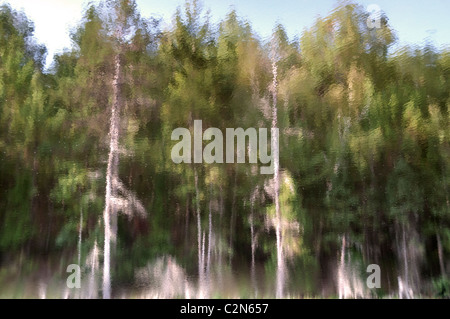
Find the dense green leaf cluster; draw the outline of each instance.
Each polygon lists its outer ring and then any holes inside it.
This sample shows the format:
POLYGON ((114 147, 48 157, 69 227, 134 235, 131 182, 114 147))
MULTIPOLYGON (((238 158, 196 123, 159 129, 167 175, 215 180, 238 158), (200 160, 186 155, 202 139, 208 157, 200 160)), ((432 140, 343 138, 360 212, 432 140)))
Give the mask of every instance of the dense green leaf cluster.
POLYGON ((81 254, 84 258, 95 242, 103 242, 102 217, 115 56, 120 46, 123 65, 121 132, 119 177, 142 201, 148 213, 147 218, 119 216, 113 276, 116 283, 129 279, 134 269, 161 255, 174 254, 189 272, 195 273, 197 260, 197 207, 200 212, 200 229, 214 231, 217 259, 232 266, 231 260, 245 258, 248 263, 251 244, 250 226, 258 234, 257 257, 269 269, 274 266, 275 236, 267 221, 274 213, 273 199, 267 186, 271 178, 260 174, 255 164, 174 164, 171 159, 171 131, 179 126, 193 130, 193 120, 202 119, 204 128, 270 127, 272 119, 272 60, 276 60, 278 71, 278 125, 280 130, 281 212, 286 224, 283 235, 290 270, 294 274, 308 265, 315 268, 314 278, 303 279, 309 293, 315 293, 337 259, 344 235, 353 258, 365 265, 375 263, 397 265, 385 278, 394 282, 406 263, 416 264, 419 276, 407 275, 424 291, 419 279, 444 278, 450 250, 450 113, 450 50, 429 45, 392 50, 396 35, 383 17, 381 28, 370 29, 366 23, 368 15, 358 4, 343 4, 326 17, 320 18, 295 41, 289 40, 282 26, 277 26, 269 43, 260 39, 249 23, 232 11, 217 25, 212 25, 195 0, 178 10, 169 28, 163 29, 159 21, 142 19, 133 1, 116 0, 89 7, 78 27, 72 34, 73 47, 55 58, 50 70, 43 72, 44 49, 33 41, 33 25, 25 16, 6 5, 0 6, 0 256, 16 257, 25 251, 29 256, 53 254, 70 260, 75 258, 80 227, 83 240, 81 254), (118 20, 128 28, 119 35, 115 29, 118 20), (122 5, 122 16, 114 16, 110 9, 122 5))

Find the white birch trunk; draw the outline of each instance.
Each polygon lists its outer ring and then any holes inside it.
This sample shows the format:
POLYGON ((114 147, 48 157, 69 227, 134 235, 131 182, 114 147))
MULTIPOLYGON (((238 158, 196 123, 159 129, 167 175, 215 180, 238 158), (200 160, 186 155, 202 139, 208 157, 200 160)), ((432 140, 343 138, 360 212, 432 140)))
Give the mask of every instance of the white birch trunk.
MULTIPOLYGON (((83 216, 83 211, 81 207, 80 210, 80 220, 79 225, 78 244, 78 266, 81 267, 81 253, 82 235, 83 216)), ((81 295, 81 290, 79 290, 78 292, 78 296, 80 299, 81 295)))
MULTIPOLYGON (((276 221, 276 231, 277 253, 277 269, 276 292, 276 298, 282 298, 284 290, 284 281, 285 273, 282 246, 281 214, 280 210, 279 195, 280 186, 279 177, 279 158, 275 155, 273 159, 274 171, 274 195, 275 199, 276 221)), ((273 57, 272 66, 273 77, 272 90, 273 103, 272 114, 272 128, 277 128, 278 124, 277 94, 278 87, 277 76, 277 66, 276 59, 273 57)), ((278 154, 279 145, 278 144, 278 136, 275 136, 275 129, 271 135, 271 140, 272 154, 278 154)))
POLYGON ((196 168, 194 166, 194 177, 196 197, 196 210, 197 224, 197 228, 198 262, 198 282, 199 296, 202 297, 203 291, 202 293, 203 277, 203 259, 202 254, 203 256, 202 241, 202 235, 200 209, 199 197, 198 180, 198 176, 196 168))
POLYGON ((121 102, 121 94, 120 90, 121 80, 121 63, 120 56, 118 53, 115 58, 115 74, 113 82, 113 101, 110 120, 110 130, 109 134, 110 138, 109 149, 108 163, 107 167, 106 182, 105 207, 103 216, 104 222, 104 241, 103 280, 103 299, 111 299, 111 280, 110 275, 111 253, 111 240, 112 236, 111 227, 111 218, 115 213, 113 200, 117 197, 117 191, 114 184, 118 179, 118 170, 119 158, 118 154, 119 142, 119 133, 121 102))
MULTIPOLYGON (((223 286, 223 240, 220 236, 219 240, 218 245, 219 243, 218 252, 218 262, 217 260, 218 268, 218 281, 220 286, 223 286)), ((223 224, 222 223, 224 208, 223 194, 222 187, 220 187, 220 198, 219 219, 219 229, 222 229, 223 224)))
POLYGON ((256 238, 254 228, 254 204, 252 200, 251 202, 251 210, 250 221, 251 241, 251 279, 254 292, 256 298, 257 292, 256 280, 255 263, 255 258, 256 242, 256 238))
POLYGON ((206 272, 208 280, 208 284, 210 283, 211 277, 211 263, 212 243, 212 213, 211 200, 210 198, 209 205, 209 217, 208 236, 208 242, 207 255, 206 272))
POLYGON ((234 174, 234 179, 233 192, 231 213, 230 224, 229 245, 230 252, 229 257, 229 265, 231 269, 231 267, 232 259, 234 254, 233 239, 233 235, 235 227, 236 220, 236 198, 237 178, 237 171, 235 171, 234 174))
POLYGON ((346 236, 344 235, 342 239, 342 243, 341 250, 339 266, 338 273, 338 295, 339 299, 343 299, 346 298, 347 293, 346 292, 347 283, 345 262, 346 244, 346 236))

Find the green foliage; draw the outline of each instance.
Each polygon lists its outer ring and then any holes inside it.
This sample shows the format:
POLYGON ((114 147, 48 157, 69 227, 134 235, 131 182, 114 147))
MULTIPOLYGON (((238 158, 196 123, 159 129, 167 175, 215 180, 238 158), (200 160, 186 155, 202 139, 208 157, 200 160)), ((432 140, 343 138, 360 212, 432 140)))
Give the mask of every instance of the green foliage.
POLYGON ((446 299, 450 298, 450 282, 449 278, 441 277, 433 281, 433 286, 436 298, 437 297, 442 298, 446 298, 446 299))
MULTIPOLYGON (((218 164, 175 165, 170 159, 172 146, 171 131, 178 127, 186 127, 193 133, 193 120, 202 119, 204 128, 271 127, 272 107, 276 107, 280 132, 281 210, 286 229, 282 231, 289 270, 300 277, 304 271, 311 275, 302 277, 307 295, 320 291, 319 282, 327 262, 336 262, 342 235, 348 235, 350 252, 361 265, 392 256, 393 238, 398 237, 396 225, 416 231, 423 247, 437 235, 441 235, 444 258, 450 253, 450 131, 448 106, 450 101, 450 51, 429 46, 391 50, 397 37, 384 16, 381 29, 369 29, 366 24, 367 14, 360 6, 350 3, 340 5, 326 17, 321 17, 295 41, 290 41, 282 25, 276 25, 271 41, 262 41, 249 24, 232 11, 217 25, 212 24, 200 4, 193 0, 177 10, 171 26, 161 31, 158 20, 141 18, 134 1, 112 0, 87 7, 82 20, 72 34, 73 48, 54 57, 54 64, 47 73, 43 73, 44 48, 35 43, 32 22, 6 5, 0 6, 0 250, 17 254, 25 249, 38 253, 75 254, 81 233, 83 258, 96 243, 102 243, 102 213, 105 200, 105 176, 116 56, 120 55, 123 67, 121 90, 124 107, 120 116, 120 161, 118 174, 125 187, 138 195, 147 211, 147 216, 118 216, 115 258, 122 260, 113 267, 117 280, 131 280, 135 269, 162 255, 175 254, 191 273, 196 270, 198 219, 205 238, 214 231, 216 261, 240 257, 250 262, 251 226, 257 237, 256 260, 264 264, 269 276, 274 275, 276 263, 275 236, 267 221, 275 215, 274 197, 265 188, 270 178, 255 173, 256 165, 218 164), (273 61, 277 69, 277 105, 272 105, 273 61)), ((448 297, 448 280, 440 279, 434 284, 441 297, 448 297)), ((435 278, 437 256, 426 265, 435 278)))

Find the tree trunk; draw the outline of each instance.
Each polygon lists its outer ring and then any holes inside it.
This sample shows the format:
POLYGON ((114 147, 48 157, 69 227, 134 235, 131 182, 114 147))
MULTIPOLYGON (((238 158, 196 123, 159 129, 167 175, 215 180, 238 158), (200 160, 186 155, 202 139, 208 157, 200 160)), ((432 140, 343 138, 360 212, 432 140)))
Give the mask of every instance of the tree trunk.
POLYGON ((236 210, 236 198, 237 178, 237 170, 236 172, 235 170, 234 175, 233 193, 232 202, 230 224, 229 245, 230 250, 229 259, 229 265, 231 268, 232 257, 234 253, 233 246, 233 233, 235 228, 236 210))
POLYGON ((82 267, 81 266, 81 252, 82 236, 82 232, 83 216, 83 212, 81 207, 80 210, 80 217, 79 228, 78 245, 78 266, 82 267))
MULTIPOLYGON (((279 178, 279 158, 275 155, 273 159, 274 171, 274 193, 275 199, 276 221, 276 231, 277 253, 277 263, 276 298, 282 298, 284 289, 284 261, 282 247, 281 213, 280 211, 279 194, 280 185, 279 178)), ((277 91, 278 87, 277 76, 277 64, 274 58, 272 65, 273 78, 272 91, 273 102, 272 115, 272 128, 277 128, 278 124, 278 120, 277 115, 278 111, 277 106, 277 91)), ((272 130, 271 139, 272 154, 278 154, 279 145, 278 144, 278 136, 276 136, 276 130, 272 130)))
POLYGON ((189 196, 187 196, 186 201, 185 221, 185 245, 186 251, 188 246, 189 240, 189 204, 189 196))
POLYGON ((208 235, 208 240, 207 257, 206 272, 208 280, 208 283, 210 283, 210 274, 211 263, 212 243, 212 205, 211 200, 210 198, 209 205, 209 216, 208 235))
POLYGON ((87 298, 90 299, 97 298, 98 289, 96 277, 96 273, 98 268, 98 255, 99 253, 98 248, 97 241, 95 241, 94 246, 89 255, 88 256, 87 262, 90 268, 89 284, 88 285, 87 298))
POLYGON ((254 205, 252 200, 251 205, 250 225, 251 237, 251 279, 254 292, 256 298, 257 292, 256 282, 255 263, 255 258, 256 242, 256 238, 254 228, 254 205))
POLYGON ((200 213, 199 193, 198 184, 198 175, 196 169, 194 165, 194 177, 196 197, 196 210, 197 224, 197 228, 198 260, 198 282, 199 292, 200 296, 202 294, 201 290, 203 282, 203 272, 202 249, 202 235, 200 213))
POLYGON ((403 223, 402 230, 402 247, 404 266, 404 283, 407 294, 408 296, 409 286, 409 273, 407 248, 406 237, 405 225, 403 223))
POLYGON ((436 234, 437 242, 438 254, 440 269, 442 278, 446 278, 446 273, 445 269, 443 253, 443 249, 440 236, 439 234, 436 234))
POLYGON ((220 230, 219 235, 219 240, 218 245, 219 243, 218 252, 218 259, 217 263, 218 269, 218 284, 223 287, 223 245, 222 240, 223 236, 223 226, 222 219, 223 221, 224 204, 222 187, 220 185, 220 195, 219 220, 219 224, 218 229, 220 230))
POLYGON ((338 291, 339 299, 344 299, 345 297, 345 288, 346 284, 345 271, 345 263, 346 243, 346 236, 344 235, 342 239, 342 243, 341 250, 339 267, 338 272, 338 291))
MULTIPOLYGON (((78 258, 77 263, 78 261, 78 266, 81 267, 81 253, 82 235, 83 216, 83 211, 81 207, 80 209, 80 220, 79 225, 78 244, 78 258)), ((81 290, 78 290, 78 296, 80 299, 81 295, 81 290)))
POLYGON ((118 177, 118 170, 119 158, 118 154, 119 140, 119 132, 121 105, 121 92, 120 88, 121 82, 121 59, 118 53, 115 58, 115 74, 113 82, 113 94, 114 94, 110 120, 110 134, 109 152, 106 179, 105 207, 103 216, 104 222, 104 236, 103 283, 103 298, 108 300, 111 296, 111 280, 110 275, 111 253, 111 240, 112 236, 111 227, 111 217, 115 214, 113 200, 117 194, 116 187, 114 187, 118 177))

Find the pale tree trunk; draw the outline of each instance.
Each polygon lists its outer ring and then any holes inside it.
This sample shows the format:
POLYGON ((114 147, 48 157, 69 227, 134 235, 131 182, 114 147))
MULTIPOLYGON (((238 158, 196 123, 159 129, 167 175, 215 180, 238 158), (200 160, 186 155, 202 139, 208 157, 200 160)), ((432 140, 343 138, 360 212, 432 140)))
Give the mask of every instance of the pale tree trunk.
POLYGON ((417 230, 417 219, 410 218, 398 226, 401 239, 398 245, 399 259, 401 266, 401 276, 399 276, 399 297, 411 299, 415 297, 421 286, 420 265, 423 259, 423 247, 417 230))
POLYGON ((189 237, 189 202, 189 196, 187 196, 186 201, 185 221, 185 245, 187 248, 189 237))
POLYGON ((98 269, 98 265, 99 263, 98 259, 99 251, 97 243, 97 241, 95 241, 94 246, 90 253, 88 254, 87 263, 89 265, 90 269, 90 274, 88 287, 87 296, 90 299, 97 298, 97 291, 98 289, 96 277, 96 273, 98 269))
POLYGON ((80 219, 79 226, 78 243, 78 266, 82 267, 81 266, 81 252, 82 236, 82 232, 83 216, 83 212, 81 207, 80 210, 80 219))
MULTIPOLYGON (((218 258, 217 265, 218 263, 218 281, 220 286, 223 286, 223 246, 222 237, 219 237, 218 258)), ((222 187, 220 185, 220 198, 219 219, 219 227, 218 229, 222 230, 223 228, 223 222, 222 224, 224 208, 223 193, 222 187)))
POLYGON ((257 293, 256 279, 255 264, 255 259, 256 241, 256 237, 254 229, 254 204, 252 200, 251 205, 250 225, 251 237, 251 278, 253 289, 256 297, 257 293))
POLYGON ((436 235, 437 241, 438 255, 441 274, 442 278, 446 278, 446 274, 444 260, 443 253, 443 249, 440 236, 439 234, 436 235))
POLYGON ((103 216, 104 222, 104 241, 103 280, 103 298, 107 299, 111 298, 111 280, 110 275, 111 253, 111 241, 112 237, 111 224, 111 220, 115 212, 113 200, 117 197, 117 191, 114 185, 118 179, 119 149, 119 134, 121 103, 121 94, 120 90, 121 80, 121 59, 118 53, 115 58, 115 74, 113 82, 113 101, 110 120, 110 128, 109 137, 110 135, 109 152, 106 179, 106 184, 105 207, 103 216))
MULTIPOLYGON (((406 292, 410 291, 409 290, 409 272, 408 261, 407 254, 408 256, 407 250, 406 233, 405 229, 405 225, 403 223, 402 228, 402 249, 404 265, 404 284, 406 292)), ((409 294, 407 293, 408 298, 409 298, 409 294)))
POLYGON ((401 272, 402 276, 398 276, 398 280, 399 298, 402 299, 404 298, 409 299, 413 297, 413 291, 411 283, 412 283, 411 278, 409 262, 414 270, 414 265, 415 259, 411 258, 409 261, 410 253, 408 248, 408 244, 407 240, 411 240, 406 236, 406 227, 405 222, 402 222, 401 226, 401 238, 399 246, 398 245, 399 252, 401 256, 400 260, 402 263, 402 270, 401 272))
MULTIPOLYGON (((81 267, 81 253, 82 235, 83 216, 83 211, 81 207, 80 210, 80 220, 79 225, 78 244, 78 266, 81 267)), ((80 299, 81 295, 81 291, 79 288, 78 292, 78 296, 80 299)))
MULTIPOLYGON (((274 192, 276 216, 276 231, 277 253, 277 269, 276 292, 276 298, 283 298, 284 288, 284 279, 285 275, 284 262, 282 247, 281 213, 280 211, 279 194, 280 189, 279 172, 279 158, 275 155, 273 159, 274 171, 274 192)), ((278 119, 277 115, 278 111, 277 104, 277 92, 278 88, 277 73, 277 65, 275 57, 272 62, 273 81, 272 86, 273 107, 272 110, 272 128, 277 128, 278 124, 278 119)), ((278 154, 279 145, 278 144, 278 136, 276 136, 276 130, 272 130, 271 139, 272 154, 278 154)))
POLYGON ((237 171, 235 171, 234 174, 234 179, 233 192, 231 212, 230 225, 229 244, 229 248, 231 253, 229 255, 229 265, 231 269, 231 266, 232 258, 234 253, 233 244, 233 234, 235 227, 236 221, 236 198, 237 178, 237 171))
POLYGON ((196 199, 196 210, 197 224, 197 228, 198 262, 198 274, 199 278, 198 279, 199 295, 202 296, 203 274, 203 261, 202 255, 203 250, 202 247, 202 235, 200 209, 199 197, 198 178, 197 170, 196 169, 194 165, 194 176, 196 199))
POLYGON ((200 283, 199 294, 200 298, 206 298, 208 293, 207 290, 206 280, 205 263, 205 252, 206 232, 204 231, 202 232, 201 241, 201 264, 200 266, 201 270, 200 283))
MULTIPOLYGON (((210 287, 211 281, 211 264, 212 244, 212 240, 213 236, 212 231, 212 199, 210 199, 209 202, 209 216, 208 235, 208 239, 207 258, 206 269, 206 273, 208 284, 208 292, 210 287)), ((212 195, 212 190, 211 192, 211 197, 212 195)))
POLYGON ((338 295, 339 299, 344 299, 348 297, 349 295, 349 289, 346 266, 345 260, 346 250, 346 235, 343 235, 342 240, 340 258, 338 270, 338 295))
POLYGON ((201 257, 201 267, 203 279, 203 284, 205 281, 205 251, 206 237, 206 233, 207 232, 203 231, 202 236, 202 240, 201 257))

